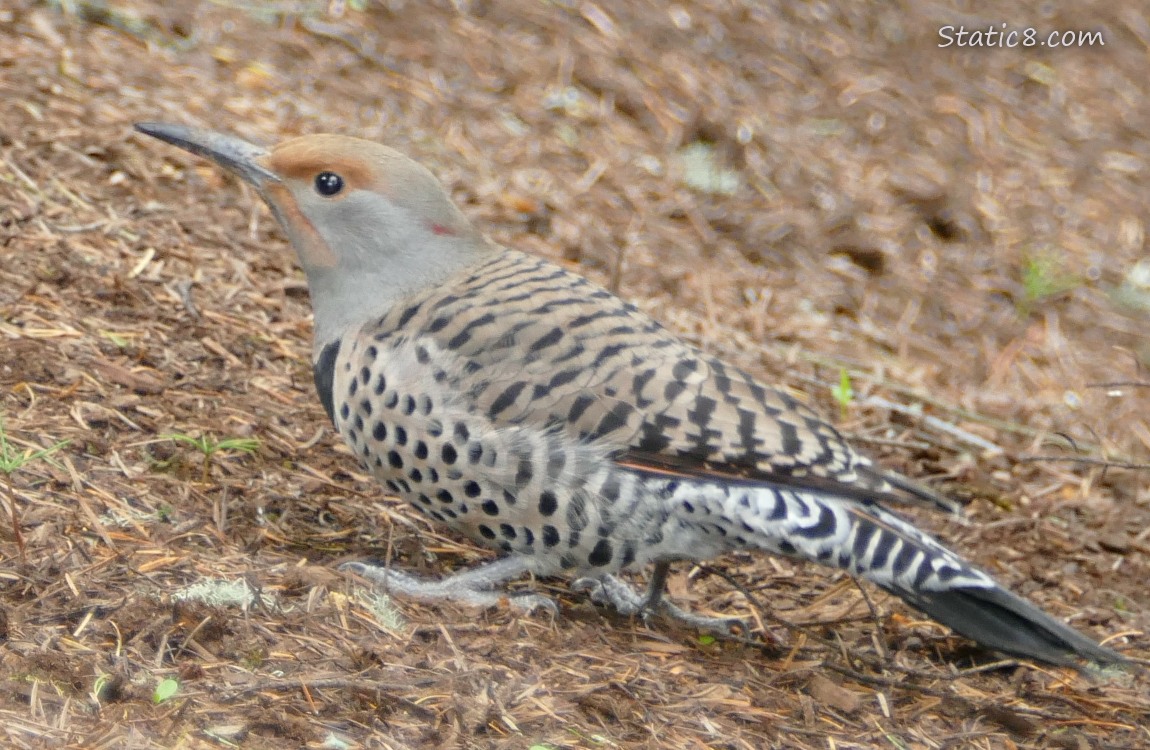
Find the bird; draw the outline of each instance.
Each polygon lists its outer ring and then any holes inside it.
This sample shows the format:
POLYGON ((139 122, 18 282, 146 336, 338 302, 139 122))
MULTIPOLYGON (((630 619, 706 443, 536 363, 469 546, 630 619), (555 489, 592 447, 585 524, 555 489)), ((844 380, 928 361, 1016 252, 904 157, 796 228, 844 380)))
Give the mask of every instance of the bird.
POLYGON ((953 501, 903 476, 879 468, 801 400, 686 342, 621 298, 557 263, 499 245, 474 228, 429 169, 388 146, 340 134, 304 134, 267 149, 225 133, 177 124, 141 122, 136 130, 210 160, 252 186, 280 223, 306 276, 314 318, 312 371, 318 396, 335 429, 365 469, 386 489, 435 521, 498 553, 495 559, 432 581, 374 561, 351 561, 342 566, 396 594, 427 600, 557 611, 553 599, 540 593, 508 593, 505 584, 527 575, 573 579, 573 588, 627 616, 655 613, 704 630, 729 632, 743 622, 691 612, 669 601, 664 590, 672 563, 706 561, 734 551, 756 551, 827 565, 874 584, 988 650, 1050 664, 1080 668, 1126 664, 1127 659, 1028 602, 887 506, 908 498, 953 509, 953 501), (648 586, 638 591, 620 575, 649 568, 648 586))

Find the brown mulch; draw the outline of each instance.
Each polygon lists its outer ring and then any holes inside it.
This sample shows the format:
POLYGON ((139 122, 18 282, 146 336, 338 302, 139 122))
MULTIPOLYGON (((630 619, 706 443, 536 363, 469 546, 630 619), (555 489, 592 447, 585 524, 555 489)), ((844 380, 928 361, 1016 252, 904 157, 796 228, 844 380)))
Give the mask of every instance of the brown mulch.
POLYGON ((1150 10, 1123 3, 1023 3, 987 18, 967 3, 773 3, 687 0, 676 4, 473 0, 275 3, 15 0, 0 7, 0 407, 6 457, 57 448, 0 478, 0 745, 5 747, 646 748, 1150 748, 1150 681, 1143 672, 1093 676, 996 661, 875 590, 819 568, 742 555, 675 572, 671 594, 699 610, 752 616, 786 641, 720 642, 603 613, 556 581, 523 582, 560 598, 558 618, 381 601, 335 570, 340 561, 372 555, 430 575, 483 559, 485 553, 430 526, 368 482, 332 433, 311 388, 307 288, 279 231, 251 192, 200 161, 131 132, 134 120, 186 121, 267 142, 306 132, 339 131, 388 142, 429 165, 476 223, 500 241, 562 261, 621 293, 686 337, 806 396, 887 465, 933 482, 967 503, 968 524, 920 511, 916 518, 1027 597, 1136 659, 1150 660, 1150 267, 1145 218, 1150 201, 1150 10), (1104 48, 939 49, 942 25, 1103 31, 1104 48), (688 188, 678 153, 708 143, 718 171, 736 176, 730 192, 688 188), (259 442, 204 456, 177 436, 259 442), (248 598, 232 603, 185 596, 226 582, 248 598), (855 396, 842 406, 830 394, 845 368, 855 396))

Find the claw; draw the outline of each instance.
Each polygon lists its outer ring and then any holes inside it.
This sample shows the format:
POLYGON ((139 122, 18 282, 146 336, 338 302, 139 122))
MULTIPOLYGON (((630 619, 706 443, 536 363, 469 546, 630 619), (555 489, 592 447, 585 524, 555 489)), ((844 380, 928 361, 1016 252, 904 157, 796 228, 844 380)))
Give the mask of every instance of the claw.
POLYGON ((603 584, 601 580, 587 577, 577 579, 571 583, 570 588, 573 593, 586 593, 591 601, 596 604, 604 606, 612 605, 612 603, 607 595, 603 584))

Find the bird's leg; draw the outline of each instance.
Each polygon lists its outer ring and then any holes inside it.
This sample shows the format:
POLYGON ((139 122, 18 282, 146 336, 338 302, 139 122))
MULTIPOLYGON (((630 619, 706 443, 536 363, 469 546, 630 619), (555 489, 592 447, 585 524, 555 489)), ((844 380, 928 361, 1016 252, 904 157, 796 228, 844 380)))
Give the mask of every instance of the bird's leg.
POLYGON ((656 563, 648 584, 646 595, 640 607, 640 611, 656 611, 662 600, 662 596, 665 590, 670 568, 670 562, 662 561, 656 563))
POLYGON ((427 580, 384 566, 357 561, 342 564, 339 569, 352 572, 378 584, 389 593, 427 601, 452 601, 479 607, 493 607, 506 600, 516 609, 527 613, 541 608, 554 614, 558 611, 556 604, 547 596, 530 593, 515 594, 492 589, 530 571, 529 565, 523 557, 512 555, 436 580, 427 580))
POLYGON ((749 624, 741 618, 728 618, 707 616, 689 612, 662 598, 669 569, 669 562, 657 563, 646 592, 641 594, 623 580, 613 575, 607 575, 600 578, 584 578, 576 580, 572 585, 573 591, 587 591, 593 602, 610 607, 625 616, 639 615, 646 618, 647 614, 653 612, 691 628, 720 635, 730 635, 734 628, 738 628, 744 633, 750 632, 749 624))

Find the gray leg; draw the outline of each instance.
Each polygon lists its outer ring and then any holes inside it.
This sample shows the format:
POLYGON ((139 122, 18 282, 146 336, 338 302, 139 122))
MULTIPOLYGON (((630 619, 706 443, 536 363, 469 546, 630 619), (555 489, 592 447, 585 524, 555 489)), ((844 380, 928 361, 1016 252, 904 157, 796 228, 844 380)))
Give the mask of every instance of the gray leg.
POLYGON ((598 578, 584 578, 576 580, 572 585, 572 590, 588 592, 593 602, 610 607, 625 616, 641 615, 645 618, 648 613, 655 612, 688 627, 721 635, 730 635, 733 628, 738 628, 744 633, 750 633, 749 623, 743 619, 714 617, 695 614, 682 609, 662 597, 669 568, 668 563, 658 563, 653 573, 647 592, 641 595, 631 586, 616 576, 609 575, 598 578))
POLYGON ((360 562, 345 562, 339 569, 352 572, 378 584, 389 593, 427 601, 452 601, 479 607, 493 607, 506 600, 516 609, 528 613, 536 609, 557 613, 558 609, 554 602, 546 596, 531 593, 517 594, 491 589, 529 572, 529 566, 523 557, 509 556, 451 575, 439 580, 427 580, 387 567, 360 562))
POLYGON ((670 562, 657 562, 652 572, 644 601, 640 608, 644 610, 656 611, 662 602, 662 597, 665 591, 670 568, 670 562))

